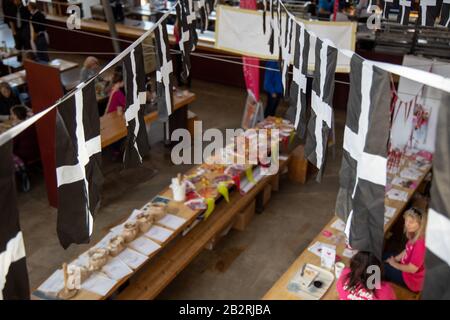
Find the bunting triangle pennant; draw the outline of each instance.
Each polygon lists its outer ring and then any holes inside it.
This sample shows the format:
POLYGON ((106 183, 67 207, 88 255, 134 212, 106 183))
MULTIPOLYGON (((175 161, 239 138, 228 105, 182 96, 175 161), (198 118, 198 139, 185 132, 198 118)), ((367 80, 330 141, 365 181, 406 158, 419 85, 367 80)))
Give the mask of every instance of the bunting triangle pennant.
POLYGON ((19 213, 17 207, 16 191, 12 150, 13 149, 12 142, 8 142, 0 147, 0 209, 0 300, 25 300, 30 298, 30 293, 24 243, 19 221, 19 213))
POLYGON ((142 158, 149 153, 149 149, 148 138, 144 118, 144 106, 146 103, 145 74, 142 45, 138 44, 124 59, 126 97, 126 103, 125 116, 127 127, 127 137, 125 145, 124 160, 124 164, 126 168, 136 167, 142 163, 142 158))
POLYGON ((56 170, 58 194, 57 234, 63 248, 67 248, 71 244, 89 243, 93 230, 94 216, 100 205, 100 197, 103 178, 101 171, 101 147, 100 126, 95 89, 95 82, 92 81, 58 106, 56 121, 56 170))

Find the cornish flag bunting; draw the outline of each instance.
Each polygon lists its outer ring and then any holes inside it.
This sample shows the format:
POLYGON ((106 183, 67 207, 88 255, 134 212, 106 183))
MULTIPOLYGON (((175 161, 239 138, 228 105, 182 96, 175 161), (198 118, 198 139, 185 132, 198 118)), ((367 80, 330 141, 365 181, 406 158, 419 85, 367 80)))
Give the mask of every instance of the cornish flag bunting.
POLYGON ((262 0, 263 6, 263 12, 262 16, 263 20, 263 33, 266 34, 266 20, 267 4, 267 0, 262 0))
POLYGON ((282 32, 281 42, 282 44, 280 51, 281 55, 280 56, 280 69, 282 72, 282 83, 285 97, 288 97, 289 93, 289 88, 288 84, 289 78, 289 67, 291 63, 292 55, 292 45, 293 31, 294 21, 287 15, 285 26, 282 32))
POLYGON ((181 0, 180 5, 176 6, 177 16, 180 22, 180 28, 181 38, 179 44, 183 65, 182 77, 186 80, 189 76, 191 66, 190 59, 190 53, 195 49, 195 45, 194 41, 195 37, 193 33, 195 32, 195 28, 192 28, 192 25, 188 23, 188 17, 190 13, 189 8, 189 0, 181 0))
POLYGON ((420 3, 419 18, 422 26, 434 26, 435 22, 436 19, 439 14, 440 9, 440 5, 439 0, 420 0, 420 3))
POLYGON ((100 196, 103 179, 101 171, 101 147, 100 126, 95 89, 95 82, 92 81, 58 106, 56 122, 56 170, 58 193, 58 205, 57 232, 61 245, 66 248, 73 243, 77 244, 88 243, 93 230, 93 218, 100 204, 100 196))
POLYGON ((391 8, 393 8, 395 4, 394 5, 394 0, 384 0, 383 15, 383 19, 389 19, 389 16, 391 8))
POLYGON ((12 157, 12 141, 0 147, 0 210, 0 300, 18 300, 29 299, 30 294, 23 238, 19 223, 19 215, 17 207, 16 191, 14 169, 12 157))
POLYGON ((128 131, 124 155, 124 163, 126 168, 136 167, 142 163, 142 159, 149 151, 148 138, 144 118, 144 106, 146 102, 145 75, 142 44, 138 44, 124 59, 126 91, 126 101, 127 107, 125 111, 125 117, 128 131))
POLYGON ((368 61, 355 54, 351 57, 350 90, 347 108, 347 117, 344 135, 344 143, 343 158, 340 173, 340 189, 336 205, 336 211, 339 217, 347 222, 346 232, 352 248, 371 252, 381 259, 384 235, 384 205, 387 168, 387 149, 390 121, 390 104, 391 100, 390 91, 390 79, 388 73, 374 66, 368 61))
POLYGON ((440 22, 439 24, 445 27, 450 28, 450 0, 443 0, 443 2, 441 8, 440 22))
POLYGON ((399 12, 397 18, 397 22, 403 25, 408 25, 409 23, 409 17, 411 9, 411 0, 399 0, 399 12))
POLYGON ((273 4, 274 0, 269 0, 269 10, 270 14, 269 27, 269 33, 270 35, 268 44, 269 46, 270 53, 273 54, 274 50, 274 30, 275 32, 274 23, 275 23, 274 12, 273 4))
POLYGON ((332 123, 333 113, 332 106, 334 90, 334 82, 338 51, 329 40, 322 40, 317 37, 315 52, 315 66, 314 77, 312 85, 311 102, 312 110, 308 125, 308 134, 305 149, 306 158, 319 169, 317 178, 319 182, 322 176, 329 134, 332 127, 332 123))
POLYGON ((172 96, 173 80, 172 82, 173 64, 171 58, 168 38, 166 21, 164 20, 155 30, 156 47, 157 51, 156 55, 157 65, 156 75, 157 79, 157 99, 159 118, 163 121, 167 121, 173 110, 173 100, 172 96))
POLYGON ((302 26, 296 24, 294 35, 294 55, 293 78, 290 91, 290 105, 286 115, 294 124, 297 131, 297 135, 302 139, 305 137, 307 120, 306 119, 307 97, 307 81, 308 61, 310 46, 310 36, 307 30, 302 26))
POLYGON ((450 100, 448 94, 446 101, 439 110, 439 114, 437 127, 435 153, 433 159, 433 177, 431 187, 431 201, 428 213, 428 218, 425 238, 427 250, 425 262, 425 277, 424 288, 422 296, 423 299, 443 300, 450 300, 450 190, 450 163, 449 159, 450 149, 450 111, 448 107, 450 100))

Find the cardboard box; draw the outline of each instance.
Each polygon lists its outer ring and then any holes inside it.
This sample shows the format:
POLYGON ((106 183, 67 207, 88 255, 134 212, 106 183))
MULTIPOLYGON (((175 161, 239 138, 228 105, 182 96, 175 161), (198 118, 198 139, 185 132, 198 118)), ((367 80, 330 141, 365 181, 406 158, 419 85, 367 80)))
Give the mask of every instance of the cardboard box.
POLYGON ((252 200, 250 204, 240 212, 237 215, 233 228, 240 231, 244 231, 251 221, 255 213, 256 200, 252 200))

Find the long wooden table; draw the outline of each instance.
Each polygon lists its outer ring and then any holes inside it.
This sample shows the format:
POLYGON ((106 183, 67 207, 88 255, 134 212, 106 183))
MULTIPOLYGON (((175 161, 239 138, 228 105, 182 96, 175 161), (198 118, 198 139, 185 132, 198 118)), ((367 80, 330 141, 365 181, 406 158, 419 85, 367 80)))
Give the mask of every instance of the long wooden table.
MULTIPOLYGON (((345 242, 345 233, 332 228, 331 225, 340 218, 333 217, 330 222, 326 225, 294 262, 285 273, 281 276, 267 293, 263 297, 264 300, 300 300, 299 296, 287 289, 288 285, 303 265, 307 263, 319 266, 321 265, 321 258, 308 250, 316 241, 336 246, 336 253, 344 264, 348 267, 350 259, 342 255, 346 247, 345 242), (340 239, 337 243, 329 239, 340 239)), ((396 186, 395 188, 408 192, 408 199, 406 202, 390 200, 386 197, 385 202, 385 206, 397 208, 394 215, 384 227, 385 234, 390 230, 401 215, 410 201, 413 195, 428 173, 430 172, 431 168, 427 168, 416 182, 416 188, 411 189, 403 188, 396 186)), ((339 300, 338 294, 336 288, 336 278, 333 283, 321 300, 339 300)))
MULTIPOLYGON (((230 192, 229 203, 219 200, 213 213, 208 219, 204 219, 184 236, 180 235, 183 231, 194 223, 204 210, 192 210, 184 204, 173 201, 169 201, 169 213, 177 216, 186 219, 183 225, 172 233, 170 237, 164 242, 160 243, 161 248, 149 257, 149 259, 131 274, 123 278, 104 296, 81 289, 72 300, 101 300, 116 296, 120 299, 151 299, 156 297, 202 250, 212 238, 222 232, 233 220, 239 212, 252 202, 259 193, 269 184, 278 185, 278 174, 270 176, 265 176, 257 182, 255 186, 245 194, 235 191, 230 192), (117 292, 125 283, 129 283, 127 287, 117 292)), ((158 195, 166 198, 173 199, 172 191, 168 187, 158 195)), ((52 298, 41 292, 35 291, 32 297, 36 299, 47 299, 52 298)), ((278 173, 283 171, 289 161, 289 157, 280 160, 278 173)), ((196 172, 197 166, 188 171, 187 175, 196 172)), ((117 221, 117 225, 123 223, 127 218, 117 221)))
MULTIPOLYGON (((123 115, 113 112, 105 115, 100 118, 100 124, 101 144, 103 148, 125 137, 127 133, 126 123, 123 115)), ((182 108, 195 101, 196 97, 194 93, 188 92, 181 97, 179 97, 175 94, 173 95, 174 101, 174 112, 177 110, 182 108)), ((144 116, 145 123, 150 123, 158 119, 158 115, 157 110, 144 116)))

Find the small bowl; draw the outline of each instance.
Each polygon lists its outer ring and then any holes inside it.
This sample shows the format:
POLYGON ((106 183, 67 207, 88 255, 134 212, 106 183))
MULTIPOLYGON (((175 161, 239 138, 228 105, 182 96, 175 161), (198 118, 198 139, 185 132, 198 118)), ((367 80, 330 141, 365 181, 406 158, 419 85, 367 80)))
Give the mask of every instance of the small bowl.
POLYGON ((137 215, 136 220, 139 227, 139 231, 143 233, 147 232, 151 227, 153 223, 153 219, 148 212, 144 212, 137 215))
POLYGON ((88 253, 89 257, 89 270, 90 270, 94 271, 99 270, 106 264, 108 256, 108 250, 103 248, 99 248, 95 249, 91 249, 88 253))
POLYGON ((118 255, 121 251, 122 252, 125 247, 125 239, 121 236, 116 236, 112 238, 111 238, 108 246, 109 254, 114 257, 118 255))
POLYGON ((151 204, 148 208, 146 212, 147 213, 152 217, 152 221, 157 221, 163 218, 166 214, 167 206, 166 204, 156 203, 155 204, 151 204))
POLYGON ((133 241, 136 237, 138 233, 139 229, 139 228, 136 222, 126 222, 123 228, 122 235, 126 243, 133 241))

